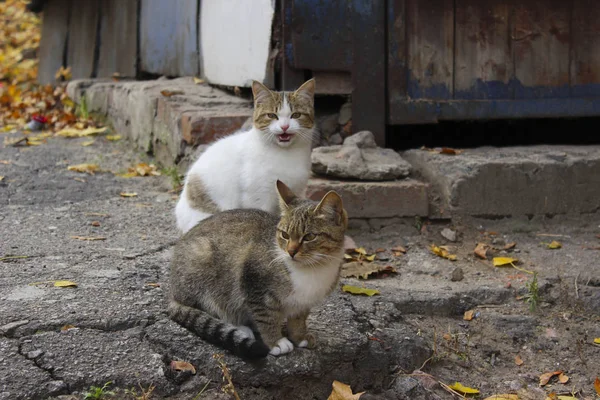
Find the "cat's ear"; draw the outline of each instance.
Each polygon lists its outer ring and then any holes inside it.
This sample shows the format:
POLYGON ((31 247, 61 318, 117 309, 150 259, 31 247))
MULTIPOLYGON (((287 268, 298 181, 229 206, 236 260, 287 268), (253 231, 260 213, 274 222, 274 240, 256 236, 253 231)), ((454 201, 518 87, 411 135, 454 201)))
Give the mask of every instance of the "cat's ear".
POLYGON ((266 86, 259 82, 253 79, 252 84, 252 89, 254 100, 255 103, 258 104, 264 102, 264 101, 272 98, 272 94, 271 92, 266 86))
POLYGON ((277 180, 277 190, 279 194, 281 212, 288 208, 291 203, 296 197, 296 196, 289 187, 279 180, 277 180))
POLYGON ((314 211, 315 214, 324 214, 324 209, 327 208, 334 211, 335 218, 338 225, 347 225, 347 214, 344 209, 342 200, 340 196, 334 191, 329 191, 322 199, 316 207, 314 211))
POLYGON ((315 81, 314 77, 303 84, 294 92, 296 96, 302 96, 311 100, 311 102, 314 98, 315 88, 315 81))

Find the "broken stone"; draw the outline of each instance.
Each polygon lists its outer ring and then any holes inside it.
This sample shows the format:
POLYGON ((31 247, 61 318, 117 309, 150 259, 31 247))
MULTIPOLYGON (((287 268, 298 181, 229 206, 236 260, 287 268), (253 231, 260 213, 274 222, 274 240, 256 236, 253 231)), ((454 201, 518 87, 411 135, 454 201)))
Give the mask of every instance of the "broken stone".
POLYGON ((345 125, 351 120, 352 114, 352 105, 349 101, 348 103, 343 104, 340 110, 338 120, 339 125, 345 125))
POLYGON ((344 140, 344 144, 349 146, 354 145, 362 149, 369 148, 377 148, 377 146, 373 133, 365 130, 366 131, 361 131, 349 136, 344 140))
POLYGON ((342 136, 338 133, 332 134, 329 138, 328 142, 333 145, 337 145, 342 144, 343 140, 342 136))
POLYGON ((4 325, 0 327, 0 333, 5 336, 11 336, 18 327, 28 324, 30 322, 27 320, 18 320, 20 321, 15 321, 4 325))
POLYGON ((455 242, 457 238, 457 236, 456 232, 450 229, 446 228, 445 228, 441 231, 441 235, 446 239, 452 242, 455 242))
POLYGON ((452 281, 456 282, 458 281, 462 281, 464 278, 464 273, 462 269, 463 268, 458 267, 457 268, 456 267, 452 273, 451 280, 452 281))
POLYGON ((36 350, 34 350, 27 353, 27 358, 29 359, 33 359, 37 358, 43 354, 44 353, 42 350, 38 349, 36 350))
POLYGON ((362 149, 355 145, 351 145, 319 147, 313 150, 311 159, 312 163, 312 170, 314 173, 337 178, 352 178, 362 180, 372 180, 376 181, 391 180, 406 177, 410 172, 411 166, 405 161, 392 149, 376 148, 364 148, 362 149))

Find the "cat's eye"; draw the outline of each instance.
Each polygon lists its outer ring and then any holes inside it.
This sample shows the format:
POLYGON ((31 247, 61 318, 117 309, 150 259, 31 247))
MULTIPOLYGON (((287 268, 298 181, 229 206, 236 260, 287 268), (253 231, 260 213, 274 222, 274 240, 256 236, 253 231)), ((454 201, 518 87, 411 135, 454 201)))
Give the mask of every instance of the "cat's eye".
POLYGON ((309 234, 304 235, 303 240, 305 242, 310 242, 316 239, 316 234, 311 233, 307 233, 309 234))
POLYGON ((297 119, 301 117, 301 113, 295 112, 297 113, 293 113, 291 116, 292 119, 297 119))
POLYGON ((273 113, 268 113, 267 116, 272 119, 278 119, 277 115, 273 113))
POLYGON ((281 237, 285 240, 289 240, 290 238, 288 233, 283 231, 281 231, 281 237))

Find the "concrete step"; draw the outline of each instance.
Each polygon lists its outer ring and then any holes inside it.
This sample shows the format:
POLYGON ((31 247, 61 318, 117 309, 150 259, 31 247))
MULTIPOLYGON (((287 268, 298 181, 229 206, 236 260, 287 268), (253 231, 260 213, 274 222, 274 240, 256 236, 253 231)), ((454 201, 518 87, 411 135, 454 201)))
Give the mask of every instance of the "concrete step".
POLYGON ((494 217, 549 215, 576 213, 592 213, 600 210, 600 146, 539 145, 538 146, 496 148, 489 147, 465 150, 459 155, 447 155, 424 150, 412 150, 404 152, 402 156, 411 163, 416 172, 428 183, 439 200, 439 204, 435 204, 440 216, 451 217, 458 215, 466 215, 484 217, 494 217))
POLYGON ((194 146, 210 143, 218 138, 236 132, 252 115, 252 105, 250 101, 233 95, 205 84, 195 84, 191 77, 168 80, 114 82, 110 80, 89 79, 71 81, 67 87, 67 94, 79 104, 84 97, 89 111, 106 115, 117 131, 132 140, 136 146, 145 151, 152 151, 157 159, 164 165, 175 165, 194 146))

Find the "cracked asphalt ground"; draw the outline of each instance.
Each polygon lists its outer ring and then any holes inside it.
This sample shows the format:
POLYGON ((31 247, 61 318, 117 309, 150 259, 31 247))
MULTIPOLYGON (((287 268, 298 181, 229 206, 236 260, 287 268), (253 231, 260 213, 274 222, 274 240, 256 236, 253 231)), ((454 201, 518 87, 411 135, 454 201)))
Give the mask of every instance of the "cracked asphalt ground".
MULTIPOLYGON (((407 374, 424 365, 423 371, 448 384, 458 381, 481 390, 483 398, 498 393, 520 393, 522 399, 539 399, 552 390, 578 390, 582 398, 591 398, 593 378, 600 374, 600 348, 592 344, 593 338, 600 337, 600 251, 581 247, 600 247, 600 218, 596 215, 569 217, 452 221, 416 229, 414 220, 354 221, 351 234, 358 244, 372 251, 384 247, 381 262, 394 266, 399 274, 364 282, 349 278, 341 283, 379 289, 379 296, 352 296, 338 290, 310 316, 309 324, 319 340, 317 350, 297 350, 282 358, 269 357, 263 362, 251 365, 225 353, 224 359, 241 399, 326 399, 334 379, 351 385, 354 391, 368 391, 360 399, 445 399, 453 397, 428 378, 407 374), (500 248, 513 241, 517 248, 497 254, 522 258, 521 268, 539 272, 539 309, 533 313, 518 296, 526 295, 530 275, 510 268, 493 268, 490 261, 478 260, 472 253, 477 241, 500 248), (566 386, 554 383, 539 389, 539 374, 561 368, 571 378, 566 386), (459 259, 454 262, 430 254, 429 244, 447 244, 459 259), (439 234, 445 226, 458 232, 457 242, 447 242, 439 234), (560 250, 548 250, 542 243, 556 238, 564 244, 560 250), (388 250, 400 244, 408 249, 406 255, 393 256, 388 250), (475 309, 475 319, 463 321, 464 311, 475 309), (519 368, 513 361, 517 354, 525 361, 519 368)), ((117 399, 133 399, 124 389, 155 387, 152 398, 187 399, 226 399, 231 397, 222 393, 223 376, 212 354, 221 352, 167 319, 165 303, 171 246, 177 238, 173 210, 176 199, 169 176, 124 178, 113 175, 137 163, 152 161, 144 154, 134 151, 128 141, 110 142, 100 135, 90 147, 80 146, 89 139, 49 139, 44 145, 27 147, 0 147, 0 236, 0 399, 81 399, 90 385, 101 386, 110 380, 117 399), (97 163, 102 171, 91 175, 66 170, 69 164, 97 163), (172 360, 192 362, 198 372, 174 371, 169 367, 172 360), (70 280, 78 287, 54 287, 56 280, 70 280), (138 193, 135 197, 120 197, 122 193, 138 193), (74 237, 106 239, 102 240, 79 240, 74 237)), ((17 137, 21 134, 0 134, 4 137, 17 137)))

